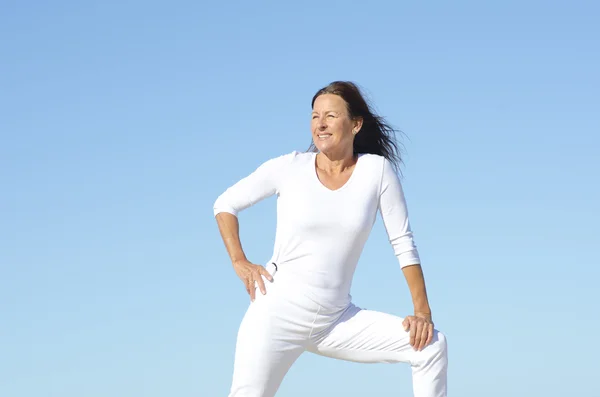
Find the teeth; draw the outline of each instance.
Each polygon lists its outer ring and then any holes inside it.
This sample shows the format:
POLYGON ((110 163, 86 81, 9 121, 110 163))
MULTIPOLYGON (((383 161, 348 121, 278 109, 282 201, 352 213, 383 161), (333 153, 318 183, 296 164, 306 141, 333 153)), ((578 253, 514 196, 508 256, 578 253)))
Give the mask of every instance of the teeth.
POLYGON ((327 134, 323 135, 318 135, 319 138, 323 138, 331 136, 331 134, 327 134))

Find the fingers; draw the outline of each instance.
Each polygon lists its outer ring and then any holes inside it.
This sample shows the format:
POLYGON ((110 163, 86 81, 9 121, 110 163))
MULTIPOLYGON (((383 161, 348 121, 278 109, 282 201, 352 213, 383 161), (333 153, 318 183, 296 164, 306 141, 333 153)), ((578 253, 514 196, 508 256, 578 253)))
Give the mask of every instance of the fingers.
POLYGON ((415 318, 413 327, 415 328, 415 337, 413 347, 417 351, 421 349, 423 331, 424 325, 422 320, 417 318, 415 318))
POLYGON ((425 343, 425 345, 429 345, 433 339, 433 324, 429 324, 428 331, 429 331, 427 337, 427 343, 425 343))
POLYGON ((253 265, 253 267, 245 274, 244 278, 244 282, 247 291, 250 296, 251 301, 254 302, 256 295, 257 287, 263 295, 266 295, 266 287, 264 282, 263 277, 269 281, 273 283, 273 278, 269 272, 263 266, 257 265, 253 265))
POLYGON ((427 328, 428 330, 428 336, 425 345, 429 345, 432 341, 434 333, 434 325, 430 323, 427 328))
POLYGON ((415 318, 411 316, 409 320, 410 338, 409 340, 412 347, 415 348, 415 343, 417 331, 417 327, 415 318))
POLYGON ((271 274, 265 269, 267 268, 261 267, 260 266, 260 271, 263 276, 265 276, 265 277, 268 281, 273 282, 273 278, 271 274))
POLYGON ((405 331, 410 331, 409 336, 409 342, 415 351, 420 351, 430 344, 433 338, 434 332, 434 324, 422 318, 411 316, 406 316, 402 323, 405 331))
POLYGON ((402 323, 403 326, 405 331, 408 331, 410 327, 410 322, 408 317, 404 318, 404 319, 402 323))
POLYGON ((422 331, 420 341, 420 343, 417 350, 421 350, 427 345, 427 341, 429 332, 429 324, 424 321, 420 321, 420 322, 422 326, 422 331))
POLYGON ((254 281, 252 277, 249 277, 248 282, 247 288, 250 296, 250 299, 253 303, 255 299, 255 292, 256 290, 254 281))
POLYGON ((261 274, 258 272, 255 276, 256 281, 261 292, 264 296, 266 294, 266 290, 264 282, 261 274))

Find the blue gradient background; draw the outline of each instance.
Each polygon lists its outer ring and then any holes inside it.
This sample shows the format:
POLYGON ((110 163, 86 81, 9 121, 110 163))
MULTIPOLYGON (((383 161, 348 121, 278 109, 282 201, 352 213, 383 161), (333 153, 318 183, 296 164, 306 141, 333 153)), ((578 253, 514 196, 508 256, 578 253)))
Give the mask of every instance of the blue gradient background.
MULTIPOLYGON (((211 212, 216 196, 268 158, 309 147, 310 99, 317 89, 333 80, 346 79, 361 84, 381 115, 405 133, 404 186, 437 327, 447 333, 450 351, 449 389, 451 397, 599 396, 596 332, 600 324, 598 313, 600 166, 600 35, 598 2, 472 1, 422 3, 379 1, 352 5, 346 2, 193 2, 189 1, 19 2, 11 0, 0 5, 0 397, 90 397, 227 396, 231 376, 235 336, 249 299, 230 266, 211 212)), ((406 365, 361 365, 304 354, 289 373, 278 396, 411 396, 410 368, 406 365)), ((404 316, 412 309, 406 284, 378 219, 357 271, 353 292, 356 304, 404 316)), ((250 259, 261 264, 271 256, 275 225, 274 198, 241 213, 242 241, 250 259)))

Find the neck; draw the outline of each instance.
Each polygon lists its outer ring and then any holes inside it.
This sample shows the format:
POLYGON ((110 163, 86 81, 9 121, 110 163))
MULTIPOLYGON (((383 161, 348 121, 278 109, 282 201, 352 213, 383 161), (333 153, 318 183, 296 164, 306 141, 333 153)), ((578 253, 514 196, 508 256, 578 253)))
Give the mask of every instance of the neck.
POLYGON ((352 147, 350 150, 343 153, 328 153, 318 152, 316 159, 316 166, 320 169, 330 174, 340 174, 348 168, 353 167, 356 163, 358 157, 354 155, 352 147))

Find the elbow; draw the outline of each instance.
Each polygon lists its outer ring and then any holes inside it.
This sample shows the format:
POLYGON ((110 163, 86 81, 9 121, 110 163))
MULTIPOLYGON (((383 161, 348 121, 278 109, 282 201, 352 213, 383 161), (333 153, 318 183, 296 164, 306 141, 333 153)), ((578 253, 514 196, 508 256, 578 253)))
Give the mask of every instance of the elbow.
POLYGON ((217 198, 213 204, 213 215, 216 217, 218 214, 223 213, 228 213, 237 216, 238 212, 233 206, 229 204, 223 194, 217 198))

